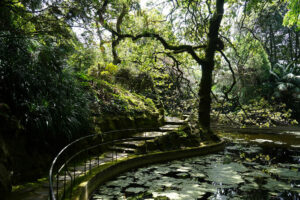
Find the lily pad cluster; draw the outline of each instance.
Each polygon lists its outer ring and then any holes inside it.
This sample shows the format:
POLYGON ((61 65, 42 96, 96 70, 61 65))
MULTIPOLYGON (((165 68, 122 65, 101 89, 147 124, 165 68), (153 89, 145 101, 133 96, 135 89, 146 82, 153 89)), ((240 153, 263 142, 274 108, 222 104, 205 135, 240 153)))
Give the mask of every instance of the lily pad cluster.
POLYGON ((298 162, 297 151, 290 155, 294 160, 278 162, 272 157, 269 159, 273 162, 260 162, 256 160, 248 160, 244 158, 256 155, 264 155, 264 148, 257 146, 243 144, 230 144, 222 153, 174 161, 162 164, 153 165, 128 172, 112 181, 108 182, 97 190, 91 200, 110 199, 150 199, 155 200, 162 199, 179 200, 204 199, 274 199, 299 198, 300 190, 300 162, 298 162), (241 153, 245 156, 241 157, 241 153))

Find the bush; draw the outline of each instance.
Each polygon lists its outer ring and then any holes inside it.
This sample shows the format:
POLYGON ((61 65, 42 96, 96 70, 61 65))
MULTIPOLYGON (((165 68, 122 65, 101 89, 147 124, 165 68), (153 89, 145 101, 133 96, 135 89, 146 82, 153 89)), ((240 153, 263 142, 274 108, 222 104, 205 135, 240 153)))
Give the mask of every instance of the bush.
POLYGON ((242 105, 243 109, 238 109, 234 111, 222 112, 221 106, 225 106, 229 103, 226 101, 225 105, 220 105, 214 104, 213 107, 212 114, 214 119, 212 119, 220 124, 232 124, 234 123, 238 125, 243 127, 252 125, 262 127, 267 127, 281 125, 297 125, 298 123, 296 120, 291 118, 292 110, 286 108, 286 104, 279 104, 275 102, 269 102, 263 98, 259 100, 251 100, 248 105, 242 105))
POLYGON ((47 38, 44 44, 23 38, 19 39, 16 38, 12 39, 0 39, 0 97, 1 102, 8 104, 12 111, 12 113, 18 117, 28 133, 37 135, 43 137, 47 135, 57 136, 69 139, 79 133, 88 125, 89 113, 89 95, 82 87, 79 81, 75 79, 65 62, 65 57, 68 50, 61 46, 55 44, 51 39, 47 38))
POLYGON ((130 81, 133 79, 132 72, 129 68, 120 68, 116 73, 115 75, 115 79, 117 83, 121 83, 120 84, 128 89, 131 89, 131 86, 130 81))
POLYGON ((94 89, 97 100, 94 107, 98 109, 97 113, 103 115, 108 114, 131 115, 147 113, 154 113, 158 112, 152 100, 138 94, 129 91, 118 85, 115 85, 103 80, 96 80, 95 79, 96 83, 93 89, 94 89))

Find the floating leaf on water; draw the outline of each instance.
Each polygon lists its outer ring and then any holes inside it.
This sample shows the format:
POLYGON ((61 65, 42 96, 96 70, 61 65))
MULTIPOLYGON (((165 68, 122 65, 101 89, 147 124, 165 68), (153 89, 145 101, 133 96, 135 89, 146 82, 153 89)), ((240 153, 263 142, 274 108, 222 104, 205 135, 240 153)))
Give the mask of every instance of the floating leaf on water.
POLYGON ((114 181, 108 182, 105 186, 100 188, 98 196, 93 196, 93 200, 114 198, 121 199, 125 198, 121 191, 128 186, 126 192, 131 192, 132 199, 137 198, 145 192, 152 194, 154 197, 147 196, 149 200, 158 197, 166 199, 194 199, 201 198, 206 194, 212 193, 213 195, 209 197, 205 197, 209 199, 243 199, 240 195, 254 191, 267 190, 270 195, 276 197, 285 191, 290 191, 296 193, 300 193, 300 189, 298 186, 298 180, 300 180, 300 166, 298 160, 300 160, 299 154, 294 152, 292 159, 294 163, 279 163, 273 164, 277 159, 267 165, 254 162, 262 160, 267 162, 274 158, 263 153, 262 148, 256 145, 239 145, 229 146, 227 150, 218 154, 213 154, 169 162, 167 163, 153 165, 133 171, 124 174, 114 181), (240 159, 240 152, 245 153, 243 159, 240 159), (237 189, 243 193, 231 193, 237 189), (252 161, 247 162, 246 158, 252 161), (254 154, 254 156, 249 156, 249 154, 254 154), (230 159, 227 163, 226 158, 230 159))
POLYGON ((244 185, 242 185, 239 189, 242 191, 247 192, 259 189, 259 185, 258 184, 254 182, 249 182, 251 183, 248 183, 244 185))
POLYGON ((113 196, 105 195, 93 195, 93 200, 110 200, 114 198, 113 196))
POLYGON ((198 172, 191 172, 190 174, 192 178, 204 178, 207 176, 205 174, 198 172))
POLYGON ((262 177, 269 178, 270 176, 270 175, 261 171, 252 171, 250 172, 244 173, 243 176, 252 177, 253 178, 258 177, 262 177))
POLYGON ((179 168, 175 171, 182 172, 188 172, 192 169, 189 167, 181 167, 179 168))
POLYGON ((257 146, 250 146, 252 147, 242 149, 242 151, 243 151, 248 154, 258 153, 262 151, 262 148, 257 146))
POLYGON ((279 168, 272 168, 268 169, 269 172, 275 174, 277 174, 280 178, 292 180, 300 180, 300 172, 290 169, 284 168, 277 167, 279 168))
POLYGON ((210 169, 207 172, 208 176, 208 180, 214 182, 218 183, 222 183, 226 185, 236 185, 240 183, 243 183, 244 181, 241 176, 237 173, 237 171, 241 171, 248 170, 243 168, 236 163, 224 164, 217 163, 219 164, 212 165, 210 169))
POLYGON ((125 187, 129 185, 131 182, 132 184, 133 178, 128 178, 126 179, 117 180, 111 181, 106 183, 106 186, 112 186, 121 187, 125 187))
POLYGON ((277 191, 281 191, 290 190, 291 188, 290 184, 287 184, 281 181, 278 181, 274 179, 268 178, 267 181, 267 183, 263 185, 263 189, 264 188, 272 192, 277 191))
POLYGON ((272 140, 264 139, 254 139, 256 140, 251 140, 251 141, 260 143, 264 143, 268 142, 269 143, 273 143, 273 141, 272 140))
POLYGON ((124 191, 128 192, 135 193, 140 193, 146 190, 144 189, 146 188, 138 187, 131 187, 129 188, 128 188, 124 191))
POLYGON ((189 177, 189 173, 182 172, 182 173, 175 174, 179 177, 183 177, 181 178, 188 177, 189 177))

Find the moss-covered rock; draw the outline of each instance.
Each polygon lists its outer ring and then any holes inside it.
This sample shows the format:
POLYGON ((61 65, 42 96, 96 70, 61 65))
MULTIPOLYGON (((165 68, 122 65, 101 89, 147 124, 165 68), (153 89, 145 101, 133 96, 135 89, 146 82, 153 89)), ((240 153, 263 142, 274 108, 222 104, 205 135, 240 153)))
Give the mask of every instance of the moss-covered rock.
MULTIPOLYGON (((157 112, 152 114, 144 115, 139 115, 134 117, 128 116, 121 116, 123 115, 115 116, 110 115, 99 117, 94 117, 95 127, 95 131, 99 133, 102 133, 115 130, 130 129, 150 128, 154 128, 159 127, 162 123, 161 116, 159 116, 157 112)), ((124 132, 124 134, 122 134, 118 133, 118 134, 111 137, 113 139, 122 138, 130 136, 132 132, 129 131, 128 133, 124 132)))
POLYGON ((149 128, 158 127, 163 121, 163 108, 158 109, 153 100, 144 96, 135 93, 128 90, 117 84, 110 83, 106 81, 101 80, 97 80, 97 83, 95 84, 93 89, 95 93, 97 100, 92 106, 94 116, 95 132, 103 132, 115 130, 128 129, 145 128, 149 128))

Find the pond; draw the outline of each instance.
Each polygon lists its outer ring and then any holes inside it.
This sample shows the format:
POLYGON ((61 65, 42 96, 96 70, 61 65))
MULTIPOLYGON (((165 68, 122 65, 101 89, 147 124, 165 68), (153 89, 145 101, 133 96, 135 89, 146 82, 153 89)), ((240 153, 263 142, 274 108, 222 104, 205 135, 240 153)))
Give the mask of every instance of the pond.
POLYGON ((300 147, 300 133, 292 133, 277 135, 268 134, 264 135, 246 134, 239 134, 219 133, 223 138, 228 140, 225 150, 216 154, 196 157, 160 164, 152 165, 127 172, 100 187, 92 196, 91 200, 110 199, 158 199, 163 200, 172 199, 212 199, 210 200, 241 199, 257 200, 264 199, 289 199, 296 200, 300 199, 300 147))

